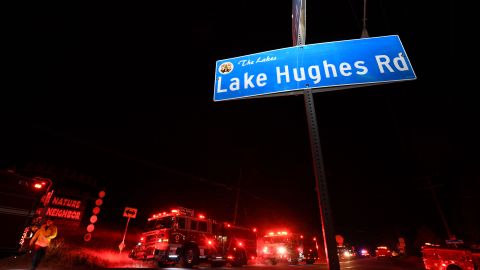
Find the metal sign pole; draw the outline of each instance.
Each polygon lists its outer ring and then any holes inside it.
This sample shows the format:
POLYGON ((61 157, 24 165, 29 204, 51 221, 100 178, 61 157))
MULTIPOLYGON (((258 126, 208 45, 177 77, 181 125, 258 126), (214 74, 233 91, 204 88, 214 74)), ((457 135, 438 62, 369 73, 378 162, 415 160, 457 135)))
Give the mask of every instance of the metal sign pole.
POLYGON ((315 178, 316 178, 316 188, 318 203, 319 204, 325 250, 327 257, 327 262, 330 270, 340 270, 339 260, 338 257, 336 243, 334 235, 333 222, 331 215, 326 178, 324 170, 323 160, 317 122, 313 96, 311 89, 304 89, 304 96, 306 112, 308 123, 311 147, 315 178))
POLYGON ((125 247, 125 242, 124 244, 125 240, 127 231, 129 223, 131 217, 129 216, 127 220, 126 227, 124 232, 122 241, 119 245, 119 246, 120 253, 119 251, 120 255, 122 251, 125 247))
MULTIPOLYGON (((324 167, 319 134, 312 90, 309 88, 304 90, 304 97, 306 113, 308 124, 312 155, 312 159, 314 167, 314 173, 316 180, 316 190, 320 213, 324 243, 328 266, 330 270, 340 270, 339 262, 334 234, 333 223, 331 215, 326 178, 324 171, 324 167)), ((293 0, 292 13, 293 24, 292 30, 294 46, 300 46, 305 44, 306 36, 306 0, 293 0)))

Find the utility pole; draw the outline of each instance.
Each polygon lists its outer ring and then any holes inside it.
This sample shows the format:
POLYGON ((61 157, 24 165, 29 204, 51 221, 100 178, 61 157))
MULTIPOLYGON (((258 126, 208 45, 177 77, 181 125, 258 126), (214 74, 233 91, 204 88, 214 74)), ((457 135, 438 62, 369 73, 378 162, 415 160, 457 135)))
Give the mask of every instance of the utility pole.
POLYGON ((240 193, 240 185, 242 177, 242 169, 240 169, 240 174, 238 180, 238 182, 236 192, 235 208, 234 213, 234 217, 233 224, 236 225, 237 216, 238 210, 239 201, 240 193))
POLYGON ((366 14, 367 4, 367 0, 364 0, 363 11, 363 24, 361 38, 368 38, 369 36, 366 26, 366 21, 367 19, 366 14))
POLYGON ((428 176, 427 179, 427 185, 429 185, 425 188, 428 189, 431 191, 432 197, 438 212, 440 216, 446 232, 449 239, 453 239, 455 237, 454 236, 451 231, 446 218, 439 201, 436 193, 434 189, 436 188, 436 187, 432 185, 431 176, 428 176))

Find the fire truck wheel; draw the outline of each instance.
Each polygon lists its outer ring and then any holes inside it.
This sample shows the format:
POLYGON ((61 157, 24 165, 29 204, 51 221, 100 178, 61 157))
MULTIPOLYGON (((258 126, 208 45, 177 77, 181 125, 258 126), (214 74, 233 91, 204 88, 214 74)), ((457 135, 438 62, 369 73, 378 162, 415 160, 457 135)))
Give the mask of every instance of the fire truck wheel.
POLYGON ((212 268, 221 267, 225 266, 225 262, 211 262, 211 266, 212 268))
POLYGON ((185 247, 180 258, 180 264, 182 267, 186 267, 190 268, 198 264, 199 258, 199 251, 197 247, 190 245, 185 247))
POLYGON ((157 261, 157 265, 159 268, 163 268, 167 266, 167 264, 163 262, 159 261, 157 261))
POLYGON ((238 249, 235 253, 234 262, 233 260, 232 265, 233 267, 237 267, 248 264, 247 263, 247 257, 245 251, 243 250, 238 249))
POLYGON ((447 267, 447 270, 461 270, 463 269, 455 265, 451 265, 447 267))

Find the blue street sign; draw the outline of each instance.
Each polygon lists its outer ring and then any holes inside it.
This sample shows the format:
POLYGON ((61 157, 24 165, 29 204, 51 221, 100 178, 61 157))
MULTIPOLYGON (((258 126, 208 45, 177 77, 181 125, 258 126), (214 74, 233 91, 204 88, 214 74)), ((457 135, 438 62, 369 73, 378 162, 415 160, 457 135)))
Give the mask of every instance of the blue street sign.
POLYGON ((292 94, 291 91, 297 91, 309 88, 317 88, 323 91, 330 91, 344 88, 338 86, 356 86, 417 79, 398 36, 388 36, 331 42, 285 48, 216 61, 214 101, 219 101, 274 94, 292 94))

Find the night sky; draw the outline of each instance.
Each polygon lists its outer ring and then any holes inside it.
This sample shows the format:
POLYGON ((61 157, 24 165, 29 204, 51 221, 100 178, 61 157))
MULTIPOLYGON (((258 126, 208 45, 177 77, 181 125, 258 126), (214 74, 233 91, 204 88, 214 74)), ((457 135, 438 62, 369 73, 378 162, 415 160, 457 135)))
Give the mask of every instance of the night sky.
MULTIPOLYGON (((121 216, 124 206, 139 208, 139 218, 132 226, 140 226, 148 215, 174 205, 198 209, 209 216, 232 221, 235 206, 236 186, 240 184, 238 223, 260 227, 285 227, 300 231, 317 233, 321 232, 303 95, 217 102, 213 102, 215 61, 222 59, 292 46, 291 27, 291 4, 290 0, 234 1, 213 0, 155 4, 107 4, 55 6, 25 6, 12 8, 7 25, 7 62, 9 66, 1 93, 0 165, 4 168, 25 168, 33 164, 76 172, 94 178, 107 192, 103 224, 124 222, 121 216)), ((427 227, 444 239, 446 234, 428 186, 433 185, 452 232, 469 241, 480 241, 478 107, 474 100, 475 87, 467 87, 457 81, 458 77, 474 80, 474 69, 461 69, 457 54, 470 48, 459 41, 457 16, 452 2, 429 7, 417 6, 417 1, 368 1, 367 26, 370 36, 399 35, 418 78, 412 81, 315 94, 315 102, 335 229, 354 244, 392 242, 402 235, 413 239, 420 228, 427 227)), ((362 0, 307 1, 307 44, 359 38, 362 30, 362 0)))

